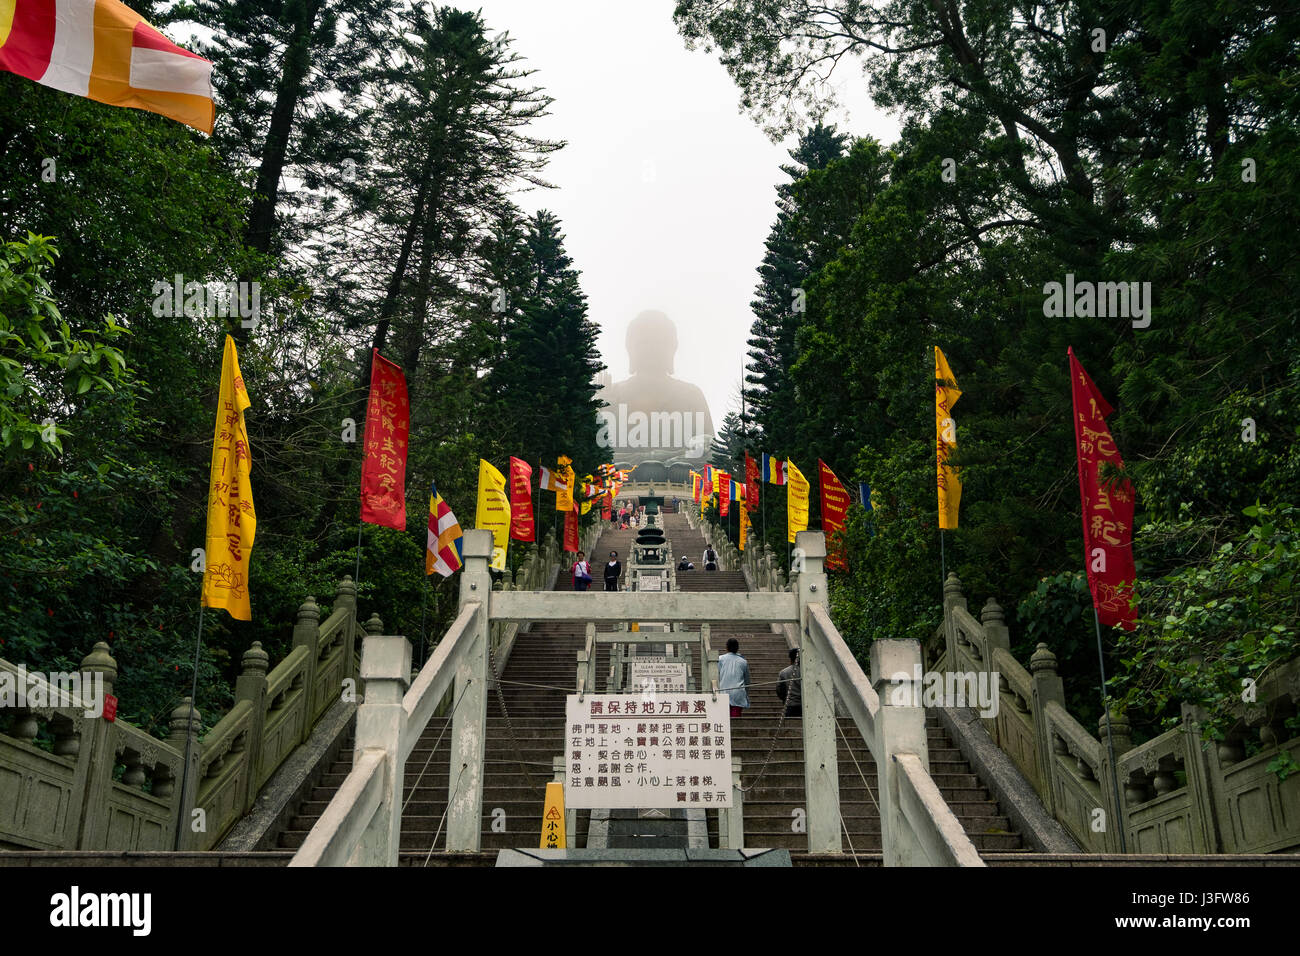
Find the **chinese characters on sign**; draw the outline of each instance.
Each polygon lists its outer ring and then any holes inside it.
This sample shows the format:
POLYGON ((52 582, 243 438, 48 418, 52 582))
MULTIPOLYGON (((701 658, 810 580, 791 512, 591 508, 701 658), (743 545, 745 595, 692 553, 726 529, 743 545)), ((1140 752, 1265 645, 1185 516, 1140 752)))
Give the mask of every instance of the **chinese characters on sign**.
POLYGON ((629 683, 631 688, 641 694, 685 692, 687 667, 684 662, 678 663, 645 660, 638 658, 629 661, 629 683))
POLYGON ((670 694, 650 700, 638 695, 574 695, 567 697, 565 751, 567 805, 571 808, 617 808, 732 807, 732 790, 729 699, 725 694, 713 700, 711 695, 670 694))
POLYGON ((376 349, 372 349, 371 383, 364 431, 365 449, 361 482, 361 521, 377 524, 404 531, 406 527, 405 482, 410 411, 405 381, 401 367, 383 358, 376 349))

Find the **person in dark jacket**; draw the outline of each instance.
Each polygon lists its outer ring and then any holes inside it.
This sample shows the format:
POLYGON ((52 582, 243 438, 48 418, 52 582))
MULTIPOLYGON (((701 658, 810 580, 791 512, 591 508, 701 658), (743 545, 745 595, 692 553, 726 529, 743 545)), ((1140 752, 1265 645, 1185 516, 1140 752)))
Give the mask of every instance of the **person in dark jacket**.
POLYGON ((776 691, 777 695, 785 702, 784 717, 801 717, 802 713, 801 704, 801 673, 798 660, 799 650, 790 648, 789 654, 790 666, 780 671, 776 691))
POLYGON ((610 551, 609 561, 604 567, 604 582, 606 591, 618 591, 622 567, 621 563, 618 559, 618 555, 616 551, 610 551))

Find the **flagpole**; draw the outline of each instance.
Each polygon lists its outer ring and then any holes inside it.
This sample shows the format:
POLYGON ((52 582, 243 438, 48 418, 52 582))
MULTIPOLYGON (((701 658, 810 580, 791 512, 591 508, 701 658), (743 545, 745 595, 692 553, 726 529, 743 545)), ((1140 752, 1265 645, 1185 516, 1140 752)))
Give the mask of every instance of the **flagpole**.
POLYGON ((1094 619, 1101 680, 1101 697, 1105 722, 1110 769, 1116 811, 1120 818, 1117 822, 1121 852, 1127 853, 1123 817, 1123 807, 1120 797, 1117 766, 1112 733, 1112 724, 1107 695, 1102 640, 1099 617, 1094 598, 1094 619))
POLYGON ((426 572, 421 588, 421 594, 422 598, 421 605, 420 648, 420 655, 416 665, 417 669, 422 666, 426 650, 426 611, 428 584, 428 575, 426 572))
MULTIPOLYGON (((193 724, 197 691, 197 675, 200 658, 205 606, 202 597, 202 578, 201 581, 200 607, 196 637, 195 652, 189 710, 186 725, 186 744, 182 768, 181 787, 179 798, 179 812, 183 814, 186 805, 187 787, 190 776, 189 770, 193 739, 195 735, 193 724)), ((187 821, 182 817, 178 817, 173 850, 180 851, 183 828, 187 821)))

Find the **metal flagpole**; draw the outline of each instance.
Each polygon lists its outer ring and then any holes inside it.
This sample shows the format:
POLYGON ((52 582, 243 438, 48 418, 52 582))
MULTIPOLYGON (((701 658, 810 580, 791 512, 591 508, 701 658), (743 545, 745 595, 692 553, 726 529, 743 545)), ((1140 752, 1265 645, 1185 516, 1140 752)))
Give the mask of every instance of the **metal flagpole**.
MULTIPOLYGON (((187 793, 187 787, 190 776, 189 770, 194 735, 193 722, 197 692, 197 675, 200 658, 204 615, 205 607, 202 596, 202 578, 201 581, 200 609, 196 637, 195 652, 189 710, 186 727, 186 742, 179 800, 179 812, 183 815, 187 793)), ((181 838, 184 826, 189 822, 182 818, 178 818, 173 850, 179 851, 181 847, 181 838)))
POLYGON ((1101 679, 1101 696, 1104 716, 1106 724, 1108 753, 1116 811, 1120 818, 1117 822, 1121 852, 1127 852, 1123 815, 1123 806, 1120 799, 1116 758, 1113 743, 1111 715, 1108 704, 1108 695, 1106 691, 1106 680, 1099 617, 1094 598, 1094 618, 1101 679))

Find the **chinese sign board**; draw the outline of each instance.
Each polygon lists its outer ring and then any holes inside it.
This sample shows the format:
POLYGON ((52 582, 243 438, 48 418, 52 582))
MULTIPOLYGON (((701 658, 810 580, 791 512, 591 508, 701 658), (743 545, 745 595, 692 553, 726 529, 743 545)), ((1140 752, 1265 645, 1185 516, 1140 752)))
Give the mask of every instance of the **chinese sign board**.
POLYGON ((649 661, 642 658, 634 658, 628 662, 630 688, 642 694, 675 692, 682 693, 686 692, 687 667, 684 662, 649 661))
POLYGON ((640 695, 571 695, 567 698, 565 752, 567 805, 571 808, 617 808, 732 807, 732 789, 729 700, 725 694, 717 696, 675 693, 647 698, 640 695))

